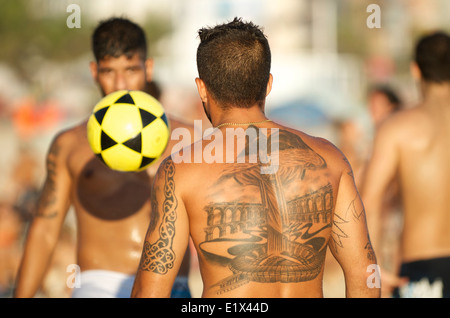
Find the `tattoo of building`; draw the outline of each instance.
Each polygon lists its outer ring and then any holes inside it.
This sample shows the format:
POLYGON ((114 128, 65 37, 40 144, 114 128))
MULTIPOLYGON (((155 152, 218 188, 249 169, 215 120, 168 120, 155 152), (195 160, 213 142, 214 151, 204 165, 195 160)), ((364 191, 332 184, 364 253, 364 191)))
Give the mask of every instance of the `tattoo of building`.
POLYGON ((330 227, 332 213, 333 191, 330 183, 317 190, 286 202, 288 221, 283 227, 287 229, 282 233, 272 228, 268 222, 268 210, 263 204, 253 203, 221 202, 207 205, 204 209, 208 215, 205 229, 205 242, 227 242, 227 238, 239 233, 245 233, 253 236, 255 244, 233 239, 228 241, 237 253, 229 262, 224 262, 234 274, 218 283, 218 295, 236 288, 251 281, 266 283, 275 282, 299 282, 314 279, 319 273, 325 257, 325 249, 322 244, 324 240, 320 238, 314 238, 315 234, 326 228, 330 227), (324 225, 314 233, 308 233, 312 226, 319 223, 324 225), (296 240, 300 237, 305 238, 314 243, 302 244, 296 240), (257 244, 256 236, 262 238, 257 244), (317 240, 321 244, 316 244, 317 240))
MULTIPOLYGON (((205 229, 205 241, 209 241, 223 237, 227 234, 232 234, 258 226, 267 226, 267 211, 262 204, 258 203, 222 202, 224 203, 215 203, 207 205, 204 209, 207 213, 207 226, 205 229)), ((315 191, 287 202, 289 221, 293 221, 313 223, 323 222, 326 223, 330 222, 332 211, 332 201, 333 197, 331 183, 315 191)))

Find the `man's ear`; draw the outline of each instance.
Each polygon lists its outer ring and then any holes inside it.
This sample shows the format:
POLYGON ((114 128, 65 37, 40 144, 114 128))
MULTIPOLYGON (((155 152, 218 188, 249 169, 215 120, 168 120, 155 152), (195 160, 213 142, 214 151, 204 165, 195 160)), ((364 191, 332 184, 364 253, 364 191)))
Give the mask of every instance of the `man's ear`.
POLYGON ((267 84, 266 95, 267 97, 271 91, 272 88, 273 78, 272 74, 269 74, 269 79, 267 84))
POLYGON ((95 82, 98 82, 98 64, 96 62, 92 61, 91 61, 89 65, 89 70, 90 68, 91 75, 95 82))
POLYGON ((151 82, 153 77, 153 72, 154 62, 152 58, 147 58, 145 61, 146 80, 147 82, 151 82))
POLYGON ((410 63, 410 71, 412 76, 415 80, 420 81, 422 78, 422 74, 418 65, 415 61, 414 61, 410 63))
POLYGON ((206 87, 205 83, 201 79, 197 77, 196 79, 195 77, 195 81, 199 95, 203 103, 207 101, 207 94, 206 87))

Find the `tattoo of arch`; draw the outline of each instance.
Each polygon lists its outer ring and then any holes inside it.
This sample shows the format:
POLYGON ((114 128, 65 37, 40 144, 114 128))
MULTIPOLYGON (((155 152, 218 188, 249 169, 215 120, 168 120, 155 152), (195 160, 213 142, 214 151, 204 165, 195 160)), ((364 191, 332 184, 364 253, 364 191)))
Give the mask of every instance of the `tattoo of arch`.
POLYGON ((143 254, 140 266, 140 269, 163 275, 167 273, 173 267, 176 256, 173 250, 173 239, 175 235, 175 222, 177 218, 176 210, 177 206, 177 200, 174 194, 175 190, 174 176, 175 172, 175 167, 172 160, 168 159, 164 164, 165 179, 164 190, 163 214, 161 224, 159 228, 159 237, 156 242, 152 244, 146 240, 144 244, 143 254))
MULTIPOLYGON (((212 194, 211 201, 203 208, 207 215, 207 223, 205 229, 205 240, 199 244, 199 250, 207 261, 226 268, 231 272, 212 286, 218 295, 228 292, 250 282, 263 283, 297 283, 313 280, 320 274, 325 258, 327 238, 332 221, 332 213, 334 205, 332 185, 327 177, 327 162, 297 135, 280 129, 278 139, 279 156, 283 158, 283 163, 274 174, 260 174, 262 163, 231 165, 224 169, 214 186, 218 190, 226 185, 238 192, 244 189, 252 189, 255 196, 253 202, 248 202, 246 197, 237 195, 236 199, 223 198, 217 199, 212 194), (300 183, 309 187, 300 188, 300 183)), ((258 143, 258 139, 247 142, 258 143)))

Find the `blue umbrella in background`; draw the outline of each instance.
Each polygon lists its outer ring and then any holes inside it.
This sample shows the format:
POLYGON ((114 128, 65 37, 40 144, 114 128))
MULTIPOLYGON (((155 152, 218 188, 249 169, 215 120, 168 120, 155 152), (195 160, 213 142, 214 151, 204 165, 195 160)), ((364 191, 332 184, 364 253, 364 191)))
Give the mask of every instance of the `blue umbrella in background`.
POLYGON ((277 122, 296 129, 305 129, 317 126, 329 125, 332 121, 316 103, 304 100, 294 100, 285 103, 277 107, 267 109, 267 113, 268 117, 277 122))
POLYGON ((325 138, 333 142, 337 142, 339 139, 336 123, 336 118, 331 114, 327 114, 325 111, 325 107, 318 102, 313 100, 299 98, 288 101, 274 107, 267 107, 266 112, 267 116, 274 121, 285 126, 302 131, 308 134, 319 137, 325 138))

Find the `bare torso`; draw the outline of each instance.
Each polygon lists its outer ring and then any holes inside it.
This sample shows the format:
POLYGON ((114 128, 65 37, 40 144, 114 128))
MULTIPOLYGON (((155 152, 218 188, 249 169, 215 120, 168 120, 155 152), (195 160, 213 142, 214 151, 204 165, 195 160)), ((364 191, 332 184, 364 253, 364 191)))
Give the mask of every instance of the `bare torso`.
MULTIPOLYGON (((150 221, 151 211, 150 200, 152 180, 160 162, 151 165, 147 171, 137 172, 122 172, 109 169, 94 155, 88 143, 86 133, 86 125, 82 124, 68 132, 72 135, 70 139, 74 145, 67 157, 67 165, 72 182, 72 186, 70 190, 70 199, 76 213, 77 223, 77 260, 81 270, 100 269, 115 271, 131 274, 135 274, 140 260, 144 238, 150 221)), ((180 275, 187 275, 189 270, 189 258, 187 258, 180 270, 180 275)), ((173 144, 170 142, 164 155, 168 155, 173 144)), ((172 127, 179 127, 178 123, 171 121, 172 127)))
POLYGON ((403 127, 400 138, 400 158, 399 167, 404 213, 404 222, 402 242, 402 258, 404 262, 446 256, 450 256, 450 142, 450 103, 447 98, 439 101, 431 101, 405 113, 400 123, 403 127))

